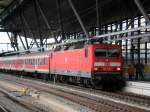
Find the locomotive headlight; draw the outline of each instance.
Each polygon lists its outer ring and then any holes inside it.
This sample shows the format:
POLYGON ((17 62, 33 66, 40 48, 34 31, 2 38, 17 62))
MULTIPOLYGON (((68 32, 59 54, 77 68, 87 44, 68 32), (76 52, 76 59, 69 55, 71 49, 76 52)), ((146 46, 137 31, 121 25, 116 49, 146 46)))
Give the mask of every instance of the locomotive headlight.
POLYGON ((122 69, 119 67, 117 67, 116 70, 119 71, 122 69))
POLYGON ((116 66, 117 67, 121 65, 121 63, 119 62, 110 62, 110 66, 116 66))
POLYGON ((105 66, 105 63, 103 62, 96 62, 95 61, 94 66, 105 66))
POLYGON ((98 69, 98 67, 94 67, 94 70, 97 71, 98 69))

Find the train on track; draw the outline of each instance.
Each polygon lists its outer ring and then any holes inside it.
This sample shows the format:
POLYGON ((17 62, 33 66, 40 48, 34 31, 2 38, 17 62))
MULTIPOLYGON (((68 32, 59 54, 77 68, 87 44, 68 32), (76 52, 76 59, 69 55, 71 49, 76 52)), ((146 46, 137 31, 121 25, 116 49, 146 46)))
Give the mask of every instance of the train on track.
POLYGON ((100 87, 104 89, 112 90, 116 90, 121 88, 126 85, 122 74, 122 62, 123 64, 122 51, 121 46, 117 45, 103 44, 86 44, 86 45, 67 47, 62 48, 60 49, 56 49, 48 51, 36 53, 31 53, 22 55, 18 55, 1 57, 0 60, 0 69, 1 71, 10 72, 14 72, 20 75, 30 75, 39 77, 43 77, 46 79, 51 79, 56 81, 65 82, 69 82, 83 85, 88 86, 96 87, 100 87))

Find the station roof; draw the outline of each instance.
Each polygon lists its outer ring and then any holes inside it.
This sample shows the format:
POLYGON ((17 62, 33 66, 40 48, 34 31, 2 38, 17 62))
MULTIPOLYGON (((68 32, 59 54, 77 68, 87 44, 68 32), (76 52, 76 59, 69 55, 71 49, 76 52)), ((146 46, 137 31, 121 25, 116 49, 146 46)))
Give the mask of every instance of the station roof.
POLYGON ((0 13, 2 13, 5 9, 6 8, 11 4, 13 0, 0 0, 0 13))
MULTIPOLYGON (((29 34, 28 29, 32 31, 35 36, 33 37, 39 38, 40 34, 38 33, 39 29, 39 27, 42 32, 42 35, 46 37, 47 36, 47 32, 50 30, 54 32, 58 32, 60 30, 60 26, 58 16, 58 7, 56 4, 56 0, 38 0, 40 6, 49 23, 52 29, 48 29, 42 17, 39 9, 35 6, 34 1, 36 0, 0 0, 0 17, 1 19, 0 24, 1 24, 3 28, 13 30, 11 31, 18 30, 16 31, 21 30, 21 32, 23 32, 23 28, 27 33, 28 36, 29 34), (37 19, 39 16, 39 20, 37 19), (38 13, 35 12, 37 11, 38 13), (28 27, 27 26, 28 23, 28 27)), ((98 0, 99 2, 100 21, 101 25, 102 25, 115 22, 136 16, 140 15, 140 13, 137 8, 134 2, 134 0, 98 0)), ((87 30, 90 30, 91 27, 96 27, 96 7, 95 2, 97 0, 72 0, 73 3, 83 22, 86 27, 87 30)), ((73 33, 82 31, 82 30, 67 0, 60 0, 61 2, 61 6, 60 4, 61 10, 62 20, 64 28, 64 32, 69 33, 73 33)), ((140 0, 146 11, 148 14, 150 11, 150 0, 140 0)))

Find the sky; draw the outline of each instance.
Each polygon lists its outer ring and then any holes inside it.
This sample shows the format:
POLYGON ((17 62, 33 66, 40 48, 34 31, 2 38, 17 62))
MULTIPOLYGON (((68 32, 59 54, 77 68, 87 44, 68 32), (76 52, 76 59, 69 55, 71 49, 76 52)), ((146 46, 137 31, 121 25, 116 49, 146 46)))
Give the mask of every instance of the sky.
POLYGON ((6 43, 10 43, 10 41, 7 35, 7 33, 1 32, 0 33, 0 52, 9 50, 13 50, 10 45, 11 44, 3 44, 6 43))

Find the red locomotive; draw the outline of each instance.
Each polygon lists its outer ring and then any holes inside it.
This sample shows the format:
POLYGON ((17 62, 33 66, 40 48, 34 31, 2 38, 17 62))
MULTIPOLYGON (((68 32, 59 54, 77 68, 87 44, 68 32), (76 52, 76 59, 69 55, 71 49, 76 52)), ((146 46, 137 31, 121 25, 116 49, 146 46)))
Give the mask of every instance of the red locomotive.
POLYGON ((114 88, 122 87, 124 84, 122 74, 122 51, 121 46, 117 45, 101 44, 89 44, 83 46, 79 48, 73 47, 69 47, 57 50, 38 53, 32 53, 24 55, 19 55, 3 57, 0 58, 0 69, 4 71, 14 71, 20 73, 18 74, 25 73, 31 73, 35 75, 42 76, 46 77, 50 79, 54 79, 64 82, 70 82, 78 84, 90 85, 97 86, 101 85, 104 89, 107 88, 111 89, 114 88))

